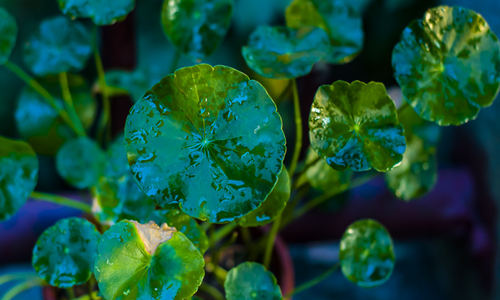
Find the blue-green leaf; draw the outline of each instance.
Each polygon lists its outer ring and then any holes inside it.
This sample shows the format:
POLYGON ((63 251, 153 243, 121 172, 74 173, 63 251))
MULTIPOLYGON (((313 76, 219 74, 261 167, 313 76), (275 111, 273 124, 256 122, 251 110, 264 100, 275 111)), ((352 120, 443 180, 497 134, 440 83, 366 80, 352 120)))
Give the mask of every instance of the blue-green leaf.
POLYGON ((129 94, 134 102, 138 101, 156 82, 151 74, 145 70, 141 69, 136 69, 135 71, 117 70, 106 71, 106 85, 109 87, 121 90, 129 94))
POLYGON ((18 28, 17 27, 16 21, 13 16, 12 16, 4 9, 0 7, 0 65, 5 64, 9 59, 11 53, 16 41, 17 37, 18 28))
POLYGON ((270 272, 266 270, 264 266, 258 263, 250 262, 245 262, 231 269, 228 273, 224 284, 227 300, 253 300, 257 299, 266 300, 281 300, 282 298, 281 291, 277 283, 275 276, 270 272))
POLYGON ((125 135, 127 143, 128 158, 132 171, 146 195, 152 197, 163 207, 176 202, 187 215, 214 223, 229 222, 246 214, 258 207, 272 190, 280 172, 285 151, 285 141, 281 119, 272 100, 258 82, 251 80, 244 74, 229 67, 203 64, 180 69, 166 77, 149 91, 131 110, 126 122, 125 135))
POLYGON ((59 6, 62 12, 72 18, 91 18, 94 23, 101 26, 106 25, 110 25, 123 20, 135 7, 135 0, 58 0, 59 6))

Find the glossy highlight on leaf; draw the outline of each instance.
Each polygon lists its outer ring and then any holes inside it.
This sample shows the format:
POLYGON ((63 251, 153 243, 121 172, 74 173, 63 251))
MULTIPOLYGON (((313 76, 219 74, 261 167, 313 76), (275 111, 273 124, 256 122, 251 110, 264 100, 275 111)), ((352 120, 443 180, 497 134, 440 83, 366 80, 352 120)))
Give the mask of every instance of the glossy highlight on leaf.
POLYGON ((181 52, 195 59, 202 59, 212 54, 221 42, 226 34, 230 24, 233 7, 233 0, 164 0, 162 11, 162 23, 165 34, 175 47, 181 52))
POLYGON ((103 171, 103 166, 105 161, 105 157, 104 153, 94 141, 86 137, 81 137, 67 142, 59 149, 56 158, 56 166, 59 173, 67 182, 76 187, 81 189, 90 187, 96 184, 103 171))
POLYGON ((395 256, 391 237, 385 228, 377 221, 370 219, 364 219, 355 222, 348 227, 341 239, 339 257, 342 272, 347 279, 355 283, 359 286, 367 288, 377 286, 387 281, 392 273, 395 262, 395 256))
POLYGON ((233 268, 228 272, 224 285, 227 300, 253 300, 257 299, 264 300, 281 300, 282 298, 280 287, 278 285, 275 276, 262 265, 254 262, 245 262, 233 268))
POLYGON ((330 51, 328 37, 325 31, 319 28, 311 27, 306 27, 298 29, 293 29, 281 26, 276 27, 260 26, 251 34, 247 46, 242 48, 242 54, 248 66, 260 75, 269 78, 294 78, 306 75, 310 72, 314 64, 326 57, 330 51))
POLYGON ((262 226, 271 223, 284 209, 290 197, 291 189, 290 177, 288 172, 284 166, 278 178, 278 180, 272 191, 260 207, 241 218, 237 223, 241 226, 247 227, 254 226, 262 226))
POLYGON ((402 163, 386 173, 386 180, 389 187, 397 197, 407 201, 422 196, 432 189, 436 183, 437 179, 437 169, 436 148, 439 137, 440 128, 435 124, 421 119, 409 105, 399 111, 399 119, 404 128, 407 145, 407 149, 403 155, 402 163))
POLYGON ((355 171, 365 171, 373 168, 378 171, 384 172, 389 170, 401 161, 406 146, 402 127, 399 123, 395 106, 388 94, 383 84, 374 82, 366 83, 356 81, 349 83, 342 81, 337 81, 332 84, 320 86, 315 96, 309 119, 311 147, 334 168, 341 169, 349 168, 355 171))
POLYGON ((178 203, 181 210, 193 217, 213 223, 229 222, 246 214, 258 207, 272 190, 280 172, 285 151, 285 138, 282 129, 282 122, 274 103, 265 90, 258 82, 251 80, 244 74, 230 67, 202 64, 180 69, 157 84, 132 108, 127 119, 125 131, 128 158, 132 171, 144 192, 162 206, 178 203))
POLYGON ((0 136, 0 220, 4 220, 16 213, 19 208, 24 205, 29 196, 36 186, 38 177, 38 160, 34 151, 26 142, 13 140, 6 138, 0 136))
POLYGON ((204 277, 204 262, 203 257, 198 250, 184 234, 163 224, 161 228, 154 223, 140 224, 133 221, 121 221, 105 232, 98 246, 98 253, 95 264, 94 270, 100 291, 106 300, 116 299, 129 300, 142 299, 165 300, 173 299, 177 300, 188 299, 196 292, 204 277))
POLYGON ((91 18, 94 23, 99 26, 110 25, 123 20, 135 7, 135 0, 58 0, 59 6, 62 12, 72 18, 91 18))
POLYGON ((17 26, 16 21, 13 16, 12 16, 4 9, 0 6, 0 65, 4 64, 8 61, 13 48, 16 42, 18 29, 17 26))
POLYGON ((428 10, 422 19, 414 21, 404 30, 400 41, 393 50, 392 63, 394 70, 394 75, 400 86, 405 99, 415 110, 419 116, 426 120, 435 122, 441 125, 461 125, 470 120, 475 119, 481 108, 491 105, 500 88, 500 43, 497 37, 491 30, 485 20, 478 14, 471 10, 459 7, 440 6, 428 10))
POLYGON ((24 50, 24 60, 26 64, 35 75, 42 76, 72 71, 80 71, 85 65, 92 51, 92 40, 90 32, 86 29, 84 25, 76 21, 71 21, 63 16, 59 16, 43 21, 40 25, 39 29, 31 36, 25 45, 24 50))
POLYGON ((361 14, 357 6, 349 0, 295 0, 286 8, 286 23, 288 27, 296 29, 311 26, 318 27, 326 31, 328 35, 331 48, 325 60, 331 63, 346 63, 350 61, 359 54, 363 45, 363 34, 361 14))
POLYGON ((92 273, 94 261, 97 253, 97 246, 100 235, 93 224, 84 219, 75 217, 61 220, 54 225, 45 230, 39 238, 33 251, 32 264, 39 276, 49 284, 53 286, 64 288, 85 283, 90 277, 92 273))

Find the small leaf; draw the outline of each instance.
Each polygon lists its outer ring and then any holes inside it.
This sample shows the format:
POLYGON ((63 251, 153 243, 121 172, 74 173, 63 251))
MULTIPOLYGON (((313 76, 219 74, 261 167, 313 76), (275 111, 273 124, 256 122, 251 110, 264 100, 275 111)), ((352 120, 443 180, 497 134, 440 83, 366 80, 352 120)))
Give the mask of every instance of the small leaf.
POLYGON ((75 21, 71 21, 64 17, 60 16, 54 18, 48 19, 42 22, 38 31, 33 34, 25 45, 24 50, 24 59, 26 64, 36 76, 41 76, 72 71, 80 71, 85 65, 92 51, 92 41, 90 32, 81 24, 75 21))
POLYGON ((134 102, 138 101, 155 83, 152 78, 152 74, 142 69, 136 69, 135 71, 117 70, 113 70, 106 72, 106 83, 108 87, 113 87, 125 91, 130 94, 131 97, 134 102))
POLYGON ((38 177, 38 160, 32 148, 26 143, 22 141, 17 141, 5 138, 0 136, 0 220, 4 220, 16 213, 19 208, 24 205, 29 196, 36 186, 38 177))
POLYGON ((105 232, 98 246, 98 254, 96 259, 94 271, 101 292, 105 299, 154 299, 158 300, 171 299, 179 300, 189 298, 196 292, 204 277, 204 261, 202 255, 185 235, 164 224, 161 228, 153 222, 144 225, 133 221, 121 221, 105 232))
POLYGON ((162 22, 164 31, 168 38, 179 51, 200 60, 208 56, 214 52, 225 36, 229 27, 231 19, 233 7, 233 0, 164 0, 162 11, 162 22))
POLYGON ((94 141, 85 137, 82 137, 66 142, 59 150, 56 157, 56 166, 59 173, 67 182, 76 187, 81 189, 90 187, 96 184, 103 171, 103 165, 105 161, 104 153, 94 141))
POLYGON ((407 148, 403 156, 402 163, 390 171, 386 173, 386 180, 389 187, 397 197, 407 201, 422 196, 432 189, 436 183, 437 177, 436 144, 439 138, 439 127, 418 117, 411 107, 408 106, 399 111, 399 119, 404 128, 407 144, 407 148))
POLYGON ((33 250, 32 264, 39 276, 50 285, 65 288, 85 283, 90 278, 97 251, 97 246, 100 235, 93 224, 82 218, 68 218, 59 221, 54 225, 45 230, 39 238, 33 250))
POLYGON ((498 93, 500 86, 500 43, 496 35, 492 32, 484 19, 478 14, 471 10, 459 7, 439 6, 428 10, 422 19, 414 21, 404 30, 399 43, 395 46, 392 56, 392 63, 394 70, 394 75, 400 86, 405 100, 413 107, 419 116, 426 120, 435 122, 440 125, 461 125, 475 118, 482 107, 490 106, 498 93))
POLYGON ((125 133, 129 163, 132 171, 146 195, 154 198, 160 206, 164 207, 177 202, 181 210, 193 217, 213 223, 229 222, 246 214, 258 207, 272 190, 280 172, 285 151, 285 142, 281 119, 272 100, 258 82, 251 80, 244 74, 229 67, 203 64, 180 69, 166 77, 149 91, 131 110, 126 123, 125 133))
POLYGON ((102 223, 112 224, 123 219, 130 219, 142 222, 146 222, 150 220, 155 208, 155 204, 153 200, 145 195, 140 189, 131 172, 127 159, 123 135, 114 141, 106 153, 106 157, 104 171, 93 191, 94 197, 93 211, 102 223))
POLYGON ((17 26, 16 21, 13 16, 12 16, 4 9, 0 7, 0 65, 5 64, 8 60, 16 42, 18 30, 17 26))
POLYGON ((310 72, 314 64, 325 58, 330 51, 329 46, 329 41, 326 32, 319 28, 308 27, 297 29, 292 29, 285 27, 279 27, 259 26, 251 35, 247 46, 242 48, 242 54, 248 66, 260 75, 265 77, 274 78, 294 78, 306 75, 310 72))
POLYGON ((391 237, 385 228, 377 221, 370 219, 363 219, 355 222, 348 227, 343 236, 340 242, 340 249, 339 256, 342 272, 347 279, 361 287, 372 287, 380 285, 388 280, 393 270, 395 262, 395 258, 392 241, 391 237))
POLYGON ((359 54, 363 45, 363 35, 361 15, 357 7, 348 0, 336 0, 332 1, 316 0, 295 0, 286 8, 286 23, 288 27, 296 29, 310 26, 319 27, 327 32, 330 42, 331 50, 325 60, 332 63, 345 63, 350 61, 359 54))
POLYGON ((58 0, 59 6, 63 14, 70 16, 72 18, 91 18, 94 23, 99 26, 108 25, 124 20, 129 13, 135 8, 135 0, 62 0, 58 0))
POLYGON ((152 219, 158 223, 167 223, 169 226, 174 227, 180 232, 182 232, 199 250, 202 254, 205 253, 209 246, 208 238, 205 232, 201 228, 195 220, 186 214, 175 208, 167 208, 169 209, 157 210, 155 211, 152 219))
MULTIPOLYGON (((15 113, 15 117, 17 128, 21 136, 26 139, 37 153, 45 155, 55 155, 62 144, 67 141, 76 137, 71 128, 60 118, 56 110, 38 93, 31 88, 26 86, 22 91, 19 97, 15 113)), ((97 108, 96 103, 89 93, 89 88, 85 81, 82 77, 72 74, 69 78, 69 84, 76 112, 86 129, 92 125, 97 108)), ((56 103, 62 107, 63 103, 59 82, 54 78, 45 78, 40 82, 50 93, 56 97, 56 103)))
POLYGON ((330 85, 324 85, 319 88, 314 99, 309 120, 311 147, 331 166, 338 169, 350 168, 355 171, 365 171, 372 168, 384 172, 389 170, 401 161, 405 148, 405 140, 402 127, 399 123, 394 103, 388 95, 383 84, 374 82, 366 84, 357 80, 350 84, 344 81, 337 81, 330 85))
POLYGON ((239 220, 238 219, 238 224, 245 227, 256 226, 262 226, 271 222, 278 216, 279 216, 284 209, 290 197, 291 190, 290 177, 288 172, 284 166, 278 178, 278 180, 272 191, 260 206, 255 210, 246 215, 239 220))
POLYGON ((233 268, 228 272, 224 285, 227 300, 252 300, 256 299, 269 300, 281 300, 282 298, 281 292, 274 275, 270 272, 266 270, 264 266, 258 263, 250 262, 245 262, 233 268))

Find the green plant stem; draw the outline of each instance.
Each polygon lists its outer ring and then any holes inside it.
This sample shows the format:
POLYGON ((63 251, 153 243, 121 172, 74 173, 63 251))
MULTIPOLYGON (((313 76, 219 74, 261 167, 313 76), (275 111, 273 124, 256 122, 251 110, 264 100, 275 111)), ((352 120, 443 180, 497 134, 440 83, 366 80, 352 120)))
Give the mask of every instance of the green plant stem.
POLYGON ((222 293, 216 288, 215 287, 204 282, 204 283, 201 284, 200 289, 200 290, 209 295, 215 300, 224 300, 224 297, 222 293))
POLYGON ((270 268, 269 267, 271 260, 273 248, 274 248, 275 240, 280 228, 282 215, 279 215, 273 223, 268 238, 265 250, 264 255, 263 263, 266 268, 270 268))
POLYGON ((301 116, 300 107, 299 97, 297 83, 296 79, 293 79, 292 82, 293 101, 294 107, 295 121, 296 137, 293 155, 289 170, 290 176, 294 177, 293 176, 295 172, 302 147, 302 120, 301 116))
POLYGON ((174 53, 174 55, 171 61, 170 68, 169 66, 170 73, 172 73, 176 70, 179 63, 180 59, 182 55, 182 53, 178 50, 176 49, 174 53))
POLYGON ((37 278, 29 280, 20 283, 16 285, 9 290, 5 293, 1 300, 10 300, 12 299, 21 293, 29 289, 34 287, 43 285, 43 283, 41 279, 37 278))
POLYGON ((103 105, 102 109, 102 113, 99 125, 98 136, 101 141, 105 143, 110 139, 111 135, 111 106, 109 94, 109 90, 107 86, 104 69, 101 56, 100 56, 98 44, 98 31, 97 26, 95 26, 94 33, 94 56, 99 85, 102 91, 102 101, 103 105))
POLYGON ((68 287, 70 288, 66 288, 66 290, 68 294, 69 299, 71 300, 75 299, 75 294, 73 288, 74 287, 68 287))
POLYGON ((79 131, 84 132, 85 132, 83 125, 76 112, 70 90, 68 81, 68 77, 66 72, 64 72, 59 74, 59 78, 61 89, 62 95, 70 118, 74 125, 78 127, 79 131))
POLYGON ((85 136, 85 132, 80 129, 77 125, 73 123, 67 112, 58 105, 55 98, 37 81, 18 66, 9 61, 3 65, 16 75, 47 101, 47 102, 59 115, 66 124, 79 136, 85 136))
POLYGON ((13 273, 7 274, 0 276, 0 285, 1 285, 14 280, 25 279, 31 277, 35 278, 37 277, 35 273, 31 272, 19 272, 17 273, 13 273))
POLYGON ((316 285, 322 281, 327 278, 339 268, 340 264, 336 262, 336 264, 317 277, 298 286, 290 292, 283 298, 286 300, 291 299, 292 296, 310 288, 316 285))
POLYGON ((210 247, 211 247, 215 246, 217 242, 218 242, 228 235, 237 227, 237 223, 235 222, 234 222, 226 224, 212 234, 210 240, 210 247))
POLYGON ((65 206, 74 208, 85 212, 90 214, 92 212, 91 210, 91 206, 85 203, 81 202, 68 198, 62 196, 45 193, 37 192, 32 192, 30 196, 32 199, 45 201, 48 202, 54 203, 65 206))

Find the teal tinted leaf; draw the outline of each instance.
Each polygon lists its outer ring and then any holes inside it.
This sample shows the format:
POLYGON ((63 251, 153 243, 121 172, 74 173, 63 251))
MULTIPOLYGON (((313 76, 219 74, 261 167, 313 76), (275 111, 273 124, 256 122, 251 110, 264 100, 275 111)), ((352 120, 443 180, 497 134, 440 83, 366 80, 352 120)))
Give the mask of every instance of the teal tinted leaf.
POLYGON ((103 166, 105 159, 104 153, 94 141, 86 137, 82 137, 66 142, 59 150, 56 157, 56 166, 59 173, 67 182, 76 187, 81 189, 90 187, 96 184, 103 171, 103 166))
POLYGON ((322 59, 324 59, 329 52, 329 43, 327 34, 321 28, 307 27, 296 29, 292 29, 285 27, 279 27, 259 26, 251 35, 249 39, 248 45, 242 48, 242 53, 247 65, 261 76, 272 78, 294 78, 306 75, 310 72, 314 64, 322 59))
POLYGON ((400 41, 393 50, 392 61, 395 77, 401 88, 404 98, 415 110, 419 116, 426 120, 435 122, 441 125, 460 125, 476 117, 481 108, 491 105, 499 91, 500 83, 500 43, 483 18, 478 14, 471 10, 459 7, 440 6, 428 10, 422 19, 413 22, 404 30, 400 41))
POLYGON ((181 232, 199 249, 202 254, 205 253, 209 246, 208 238, 206 234, 194 219, 189 216, 178 209, 174 208, 167 208, 169 209, 156 210, 152 218, 154 222, 161 223, 167 223, 169 226, 174 227, 180 232, 181 232))
POLYGON ((335 169, 328 165, 324 159, 320 158, 314 150, 310 148, 307 153, 305 164, 307 169, 298 179, 297 185, 302 185, 302 181, 307 181, 312 187, 321 191, 332 193, 345 191, 349 186, 352 176, 352 171, 348 170, 340 171, 335 169))
POLYGON ((85 283, 91 277, 94 262, 97 252, 97 246, 100 235, 93 224, 82 218, 68 218, 59 221, 54 225, 45 230, 39 238, 33 250, 32 264, 39 276, 49 284, 53 286, 64 288, 85 283))
MULTIPOLYGON (((17 105, 15 114, 15 118, 18 131, 23 138, 26 139, 37 153, 47 155, 54 155, 63 143, 75 137, 75 135, 71 128, 60 118, 57 112, 40 94, 29 87, 25 87, 20 94, 17 105)), ((69 76, 69 84, 76 112, 85 128, 88 129, 92 124, 96 111, 96 103, 90 94, 88 86, 82 77, 74 75, 69 76)), ((40 82, 50 93, 56 97, 56 103, 62 107, 63 103, 59 82, 54 78, 46 78, 40 82)))
POLYGON ((181 209, 190 216, 214 223, 229 222, 246 214, 258 207, 271 191, 281 169, 285 148, 285 142, 281 119, 272 100, 258 82, 251 80, 244 74, 229 67, 203 64, 180 69, 166 77, 149 91, 131 110, 126 122, 125 135, 129 162, 132 171, 146 195, 154 198, 161 207, 178 202, 181 209))
POLYGON ((325 60, 332 63, 345 63, 351 61, 360 52, 363 45, 363 35, 361 15, 357 6, 348 0, 335 0, 331 1, 317 0, 295 0, 286 8, 286 22, 288 27, 297 29, 310 26, 319 27, 327 32, 330 42, 331 49, 325 60))
POLYGON ((134 102, 138 101, 155 83, 152 78, 151 74, 145 70, 141 69, 138 69, 134 71, 117 70, 113 70, 106 72, 106 83, 108 87, 113 87, 124 91, 129 94, 134 102))
POLYGON ((72 18, 91 18, 94 23, 101 26, 106 25, 110 25, 123 20, 135 7, 135 0, 111 0, 113 1, 105 0, 58 0, 59 6, 62 12, 72 18))
POLYGON ((397 197, 407 201, 422 196, 433 188, 436 183, 437 179, 436 145, 439 138, 439 127, 433 123, 424 120, 419 117, 409 105, 399 111, 399 119, 405 130, 405 135, 407 144, 407 148, 403 156, 402 163, 390 171, 386 173, 386 180, 389 187, 397 197))
POLYGON ((281 291, 273 274, 266 270, 264 266, 258 263, 250 262, 245 262, 233 268, 228 272, 224 285, 226 296, 228 300, 251 300, 255 299, 270 300, 278 300, 282 299, 281 291))
POLYGON ((38 175, 38 160, 32 148, 26 143, 22 141, 17 141, 5 138, 0 136, 0 220, 6 219, 15 213, 24 204, 35 187, 37 183, 38 175))
POLYGON ((279 175, 278 180, 272 191, 260 206, 256 209, 243 217, 238 221, 238 225, 246 227, 253 226, 262 226, 271 222, 278 216, 279 216, 285 207, 290 197, 291 190, 290 177, 288 172, 284 166, 279 175))
POLYGON ((159 300, 170 299, 179 300, 189 298, 196 292, 204 277, 204 260, 199 251, 185 235, 164 224, 160 227, 153 222, 145 225, 132 221, 121 221, 105 232, 98 246, 98 253, 95 264, 94 270, 100 291, 105 299, 155 299, 159 300))
POLYGON ((24 61, 34 74, 41 76, 72 71, 80 71, 85 65, 92 51, 92 40, 90 32, 81 24, 75 21, 71 21, 64 17, 60 16, 54 18, 48 19, 42 22, 38 30, 29 39, 24 48, 24 61))
POLYGON ((9 59, 11 53, 16 41, 17 37, 18 28, 17 27, 16 20, 4 9, 0 7, 0 65, 5 64, 9 59))
POLYGON ((164 31, 167 37, 178 50, 196 59, 202 59, 213 53, 223 39, 226 34, 230 24, 232 14, 233 4, 233 0, 164 0, 162 11, 162 22, 164 31))
POLYGON ((393 270, 395 262, 395 256, 391 237, 385 228, 379 222, 369 219, 363 219, 355 222, 348 227, 343 236, 340 242, 340 247, 339 258, 342 272, 347 279, 362 287, 372 287, 377 286, 385 282, 390 276, 393 270))
POLYGON ((155 209, 155 204, 153 200, 145 195, 139 187, 131 172, 127 159, 124 140, 122 136, 114 141, 106 153, 104 172, 93 190, 94 194, 94 200, 93 211, 101 222, 112 224, 123 219, 130 219, 142 222, 148 222, 155 209))
POLYGON ((366 84, 359 81, 348 83, 344 81, 337 81, 330 85, 324 85, 319 88, 314 99, 309 120, 311 146, 329 165, 338 169, 344 169, 348 167, 355 171, 364 171, 373 168, 378 171, 388 171, 402 160, 402 155, 405 150, 405 140, 402 127, 399 123, 395 106, 388 94, 383 84, 374 82, 366 84))

